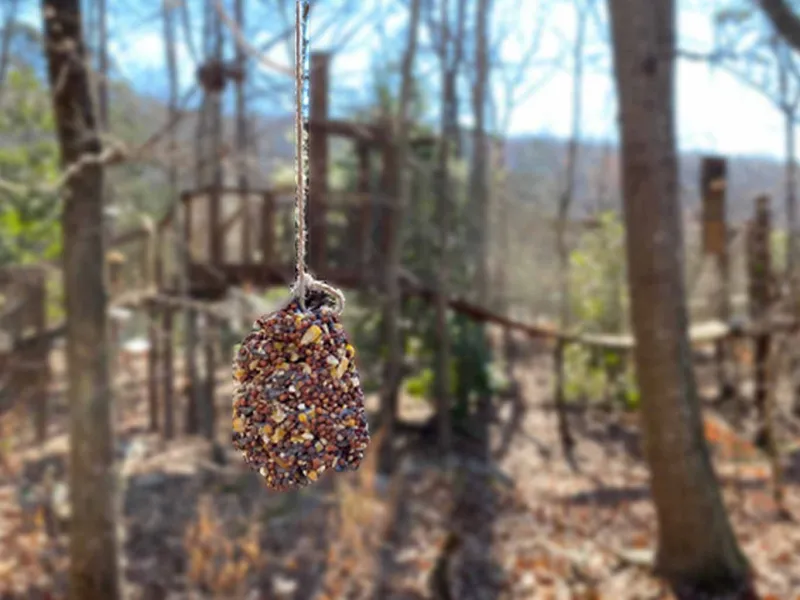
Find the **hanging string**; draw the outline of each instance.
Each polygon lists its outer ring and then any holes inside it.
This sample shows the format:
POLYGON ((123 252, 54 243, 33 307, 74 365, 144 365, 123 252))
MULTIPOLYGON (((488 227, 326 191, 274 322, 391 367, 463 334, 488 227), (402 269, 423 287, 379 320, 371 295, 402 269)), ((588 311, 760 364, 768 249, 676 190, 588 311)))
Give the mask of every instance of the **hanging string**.
POLYGON ((306 59, 308 3, 303 0, 296 0, 295 45, 295 87, 296 93, 295 116, 295 131, 296 153, 295 159, 296 179, 295 217, 296 247, 296 279, 294 291, 301 306, 304 310, 309 277, 307 272, 306 257, 307 232, 306 225, 307 185, 308 180, 305 132, 305 124, 307 120, 306 83, 306 59))
POLYGON ((308 138, 307 134, 308 116, 308 48, 307 25, 310 6, 308 0, 296 0, 295 31, 295 85, 296 89, 295 124, 296 158, 295 156, 296 182, 295 212, 296 280, 291 293, 296 297, 301 308, 305 310, 306 295, 310 291, 317 291, 325 294, 334 300, 334 310, 340 315, 344 308, 344 295, 340 290, 315 278, 308 273, 306 261, 307 236, 307 210, 309 170, 308 165, 308 138))

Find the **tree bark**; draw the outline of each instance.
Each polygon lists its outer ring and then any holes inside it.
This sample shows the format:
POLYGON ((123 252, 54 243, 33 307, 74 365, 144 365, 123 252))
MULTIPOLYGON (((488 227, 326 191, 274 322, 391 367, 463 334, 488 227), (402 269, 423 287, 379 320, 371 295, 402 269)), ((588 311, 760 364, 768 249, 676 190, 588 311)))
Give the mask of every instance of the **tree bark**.
POLYGON ((445 456, 451 451, 452 431, 450 400, 450 339, 447 318, 447 298, 449 293, 448 276, 448 258, 449 214, 451 202, 449 175, 449 164, 451 120, 455 91, 455 77, 449 64, 447 48, 449 35, 449 0, 442 0, 442 22, 441 26, 442 50, 440 54, 442 81, 441 110, 441 127, 436 170, 436 201, 435 205, 438 236, 437 243, 436 287, 437 291, 435 304, 436 324, 435 328, 437 341, 435 373, 435 387, 438 428, 438 442, 441 453, 445 456))
POLYGON ((659 523, 656 570, 672 584, 679 598, 698 591, 714 594, 749 592, 748 563, 739 548, 725 510, 705 442, 691 361, 683 272, 683 247, 674 118, 674 61, 676 8, 673 0, 609 0, 614 42, 614 65, 620 112, 623 193, 633 328, 636 338, 635 361, 642 398, 642 424, 645 456, 651 471, 651 487, 659 523))
POLYGON ((441 65, 442 88, 441 103, 441 135, 438 150, 436 180, 436 219, 438 232, 437 259, 437 291, 435 304, 437 348, 435 369, 436 377, 435 391, 437 407, 439 448, 444 457, 450 452, 452 444, 451 392, 450 364, 451 360, 451 343, 447 317, 448 313, 447 300, 449 293, 449 255, 448 240, 451 228, 451 212, 453 208, 453 197, 449 172, 449 160, 451 155, 458 155, 460 151, 460 139, 458 121, 458 107, 457 78, 460 71, 463 53, 463 35, 465 20, 465 0, 458 1, 454 36, 450 22, 450 0, 441 0, 441 27, 439 33, 440 42, 438 52, 441 65))
POLYGON ((98 20, 98 70, 99 74, 98 89, 98 118, 100 127, 103 133, 108 133, 109 125, 109 115, 108 54, 107 7, 106 0, 97 0, 98 20))
MULTIPOLYGON (((188 274, 190 258, 190 250, 186 245, 190 241, 182 235, 188 229, 185 222, 186 214, 185 206, 178 199, 179 188, 178 171, 176 159, 177 145, 176 127, 169 130, 168 176, 169 194, 173 204, 171 209, 174 235, 173 248, 179 264, 181 293, 188 296, 189 290, 188 274)), ((185 337, 184 341, 186 350, 185 366, 186 372, 186 386, 185 393, 187 404, 185 409, 186 429, 187 433, 196 433, 197 426, 195 394, 196 388, 196 313, 187 307, 182 313, 185 320, 185 337)), ((162 7, 165 59, 167 67, 169 87, 168 116, 168 123, 174 123, 178 116, 178 71, 174 17, 175 7, 165 2, 162 7)), ((165 393, 163 397, 163 408, 164 414, 162 435, 166 439, 172 439, 175 434, 175 415, 174 398, 172 393, 165 393)))
MULTIPOLYGON (((488 251, 489 195, 487 160, 486 112, 487 92, 489 85, 489 23, 492 5, 491 0, 478 0, 476 10, 475 55, 475 77, 472 93, 472 104, 474 123, 472 157, 470 172, 470 192, 475 210, 473 217, 476 243, 476 283, 478 303, 485 307, 489 301, 488 251)), ((488 456, 489 450, 489 423, 491 419, 491 394, 483 389, 477 399, 476 416, 476 423, 481 440, 483 453, 488 456)), ((484 344, 488 344, 485 330, 481 325, 481 333, 484 337, 484 344)))
POLYGON ((392 445, 399 389, 401 384, 404 349, 400 322, 402 303, 400 283, 400 272, 402 257, 402 224, 406 207, 409 203, 410 185, 406 164, 409 151, 409 131, 408 114, 412 96, 414 63, 417 51, 418 30, 421 0, 411 0, 407 39, 401 67, 401 86, 398 110, 394 120, 392 139, 388 142, 394 145, 393 155, 390 166, 393 170, 392 177, 396 183, 396 195, 389 199, 395 204, 389 207, 394 213, 389 220, 388 243, 386 256, 384 288, 385 294, 384 323, 387 352, 385 379, 381 393, 381 421, 386 430, 381 461, 382 470, 389 470, 393 465, 392 445))
MULTIPOLYGON (((569 250, 566 239, 566 230, 569 213, 573 201, 581 127, 581 118, 583 75, 583 58, 586 23, 586 9, 576 4, 577 32, 573 52, 572 130, 568 146, 564 189, 560 198, 558 209, 557 234, 557 253, 559 261, 560 295, 560 327, 566 331, 571 325, 571 307, 569 250)), ((566 345, 562 339, 556 343, 555 360, 556 381, 555 392, 555 404, 560 439, 564 455, 570 464, 575 468, 574 453, 574 441, 569 425, 566 409, 565 386, 565 357, 566 345)))
MULTIPOLYGON (((63 232, 64 236, 64 280, 67 315, 67 361, 69 377, 68 394, 70 410, 70 492, 71 514, 70 557, 70 594, 73 599, 101 598, 112 600, 120 596, 114 495, 116 486, 113 465, 113 432, 108 365, 107 322, 107 294, 104 275, 103 192, 103 166, 87 163, 66 181, 64 192, 63 232)), ((45 44, 62 165, 66 170, 84 157, 100 154, 101 149, 86 62, 79 0, 42 0, 45 44)))

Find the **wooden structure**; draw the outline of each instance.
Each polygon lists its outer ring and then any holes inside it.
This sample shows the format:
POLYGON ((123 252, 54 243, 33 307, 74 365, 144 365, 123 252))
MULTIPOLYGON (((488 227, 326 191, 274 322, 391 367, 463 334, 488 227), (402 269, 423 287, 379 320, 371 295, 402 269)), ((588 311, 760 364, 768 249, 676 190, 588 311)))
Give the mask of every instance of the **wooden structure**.
MULTIPOLYGON (((148 367, 151 425, 160 420, 159 404, 165 405, 163 428, 171 432, 175 427, 172 407, 175 354, 174 348, 175 312, 184 308, 213 322, 219 322, 203 304, 224 299, 230 287, 255 288, 288 285, 294 279, 294 186, 255 189, 240 178, 239 186, 225 186, 218 172, 214 178, 180 195, 182 221, 173 220, 178 211, 172 210, 157 224, 148 224, 116 237, 114 247, 127 255, 138 254, 129 264, 150 264, 139 269, 141 276, 123 286, 150 292, 142 302, 149 314, 150 344, 148 367)), ((358 123, 329 119, 328 108, 330 55, 312 53, 310 74, 309 165, 311 183, 307 207, 309 269, 318 277, 344 288, 371 287, 379 282, 378 276, 388 244, 397 186, 395 150, 388 123, 358 123), (348 140, 358 160, 354 189, 342 191, 329 190, 329 144, 333 138, 348 140)), ((213 372, 210 346, 206 344, 207 372, 213 372)), ((213 381, 207 376, 205 394, 213 394, 213 381)), ((417 136, 413 143, 430 143, 430 139, 417 136)), ((194 366, 186 363, 187 372, 193 372, 194 366)), ((196 410, 190 400, 188 411, 196 410)), ((193 413, 187 421, 196 421, 193 413)))
MULTIPOLYGON (((756 198, 754 216, 749 225, 747 242, 748 294, 751 320, 756 323, 762 322, 769 317, 769 311, 774 299, 771 247, 772 222, 769 197, 763 195, 756 198)), ((760 416, 764 418, 769 384, 768 380, 767 363, 770 351, 771 337, 767 332, 754 337, 754 370, 755 382, 754 389, 755 403, 760 416)))
MULTIPOLYGON (((319 277, 346 287, 359 287, 379 265, 385 248, 392 196, 389 184, 394 176, 393 145, 384 125, 353 123, 328 119, 327 109, 329 56, 314 53, 311 58, 311 114, 309 124, 309 160, 311 183, 307 210, 309 231, 309 268, 319 277), (329 169, 329 141, 335 137, 350 140, 358 159, 357 189, 347 192, 332 192, 328 189, 329 169), (371 161, 375 153, 382 161, 381 194, 371 188, 371 161)), ((189 250, 189 295, 194 299, 213 300, 223 297, 228 287, 249 284, 259 287, 286 284, 294 277, 293 218, 294 187, 251 190, 210 186, 183 192, 180 200, 185 210, 184 231, 176 232, 169 216, 159 224, 156 233, 158 252, 157 285, 165 294, 176 294, 177 261, 165 259, 164 238, 178 234, 189 250)))
POLYGON ((702 196, 703 250, 705 254, 718 256, 726 254, 727 242, 726 208, 727 168, 727 162, 723 157, 709 156, 702 159, 700 187, 702 196))
MULTIPOLYGON (((725 158, 716 156, 703 157, 701 169, 700 187, 702 198, 702 233, 703 253, 714 261, 715 283, 714 293, 715 317, 722 322, 728 322, 732 317, 731 296, 731 281, 729 235, 727 221, 726 197, 727 193, 727 162, 725 158)), ((727 356, 729 348, 723 339, 716 344, 715 351, 721 399, 731 399, 735 394, 731 373, 729 373, 727 356)))

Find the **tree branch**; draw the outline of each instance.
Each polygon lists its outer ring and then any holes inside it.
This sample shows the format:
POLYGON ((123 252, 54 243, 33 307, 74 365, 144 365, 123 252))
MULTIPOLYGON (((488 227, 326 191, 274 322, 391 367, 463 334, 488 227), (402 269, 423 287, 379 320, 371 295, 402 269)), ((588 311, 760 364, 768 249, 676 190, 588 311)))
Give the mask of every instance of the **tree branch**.
POLYGON ((795 51, 800 51, 800 18, 790 7, 786 0, 759 0, 759 5, 776 30, 795 51))

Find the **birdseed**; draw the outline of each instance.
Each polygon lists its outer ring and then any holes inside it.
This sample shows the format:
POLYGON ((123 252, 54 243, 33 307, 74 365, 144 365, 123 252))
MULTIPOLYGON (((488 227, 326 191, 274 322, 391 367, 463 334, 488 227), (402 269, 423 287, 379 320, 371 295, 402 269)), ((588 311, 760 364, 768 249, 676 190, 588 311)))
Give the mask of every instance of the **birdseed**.
POLYGON ((315 481, 327 470, 350 471, 358 469, 369 441, 363 394, 354 359, 355 352, 335 311, 323 302, 311 299, 303 312, 296 300, 277 312, 259 319, 238 349, 233 365, 235 389, 233 397, 233 446, 242 453, 246 463, 264 478, 268 487, 277 490, 297 489, 315 481))

